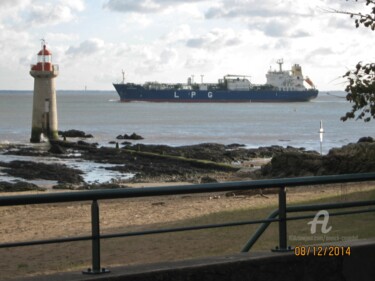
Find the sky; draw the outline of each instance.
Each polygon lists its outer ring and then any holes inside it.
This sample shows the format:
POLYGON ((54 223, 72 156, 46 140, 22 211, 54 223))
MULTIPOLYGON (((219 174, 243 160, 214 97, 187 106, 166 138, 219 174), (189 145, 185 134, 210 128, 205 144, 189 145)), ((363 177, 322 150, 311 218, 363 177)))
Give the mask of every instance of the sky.
POLYGON ((36 63, 36 55, 41 48, 41 39, 45 40, 48 48, 53 54, 53 63, 59 65, 60 72, 56 80, 56 89, 69 90, 113 90, 112 82, 121 82, 124 69, 127 82, 141 83, 149 81, 168 82, 184 82, 194 74, 194 82, 215 82, 227 74, 249 75, 253 84, 262 84, 266 82, 265 75, 270 68, 277 69, 276 60, 283 58, 285 71, 295 64, 301 64, 303 75, 309 77, 320 91, 345 90, 345 80, 339 78, 360 61, 374 61, 373 42, 375 32, 364 28, 355 29, 354 21, 347 15, 329 13, 326 9, 334 9, 366 12, 369 8, 361 2, 338 0, 191 0, 49 0, 0 0, 0 90, 33 90, 33 78, 29 75, 30 65, 36 63))

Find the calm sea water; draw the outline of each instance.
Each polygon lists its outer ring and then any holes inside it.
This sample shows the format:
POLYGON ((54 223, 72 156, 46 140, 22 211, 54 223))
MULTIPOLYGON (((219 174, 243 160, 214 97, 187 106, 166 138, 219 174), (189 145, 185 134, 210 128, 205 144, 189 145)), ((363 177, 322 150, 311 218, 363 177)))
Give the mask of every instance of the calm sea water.
MULTIPOLYGON (((226 144, 239 143, 252 147, 276 145, 302 147, 316 151, 320 150, 319 132, 320 120, 323 120, 324 131, 323 153, 327 153, 330 148, 341 146, 350 142, 356 142, 361 136, 375 136, 375 126, 374 121, 367 123, 352 120, 345 122, 340 121, 340 117, 352 107, 344 98, 344 93, 330 93, 322 92, 315 101, 303 103, 215 103, 211 104, 157 103, 136 102, 132 103, 120 103, 116 92, 112 91, 103 92, 95 91, 61 91, 57 93, 59 130, 78 129, 94 135, 93 141, 109 146, 108 142, 114 140, 117 135, 136 132, 146 138, 141 142, 151 144, 186 145, 207 142, 214 142, 226 144)), ((31 131, 32 91, 20 92, 0 91, 0 142, 28 143, 31 131)))

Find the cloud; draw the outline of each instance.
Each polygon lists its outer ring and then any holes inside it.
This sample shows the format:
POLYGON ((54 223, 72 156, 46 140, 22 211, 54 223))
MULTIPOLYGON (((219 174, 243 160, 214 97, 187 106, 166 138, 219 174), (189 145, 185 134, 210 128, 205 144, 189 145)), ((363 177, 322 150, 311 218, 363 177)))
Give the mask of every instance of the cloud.
POLYGON ((173 48, 168 47, 164 49, 163 49, 158 56, 154 56, 154 52, 150 53, 148 53, 152 50, 144 50, 146 57, 141 59, 140 64, 136 67, 136 72, 143 74, 148 74, 156 72, 160 72, 171 68, 171 67, 176 65, 178 58, 178 54, 177 50, 173 48))
POLYGON ((12 7, 20 5, 20 4, 25 1, 19 0, 4 0, 0 1, 0 6, 1 8, 12 7))
POLYGON ((134 12, 137 13, 151 13, 160 12, 166 10, 167 8, 174 7, 178 5, 182 5, 188 3, 193 3, 204 2, 207 0, 189 0, 185 1, 173 0, 109 0, 105 5, 104 3, 104 8, 108 8, 109 10, 114 11, 128 13, 134 12))
POLYGON ((279 21, 275 20, 277 21, 272 21, 266 24, 263 30, 264 34, 271 37, 285 37, 289 28, 289 26, 287 23, 279 21))
POLYGON ((55 25, 61 23, 72 21, 75 17, 75 14, 84 10, 84 4, 83 0, 62 0, 57 3, 49 3, 45 1, 35 1, 27 7, 25 21, 27 25, 55 25))
POLYGON ((67 55, 76 56, 88 56, 98 52, 104 47, 104 42, 100 39, 92 38, 94 39, 89 39, 84 41, 78 46, 77 47, 71 46, 69 48, 66 52, 67 55))
POLYGON ((203 58, 193 58, 191 57, 187 59, 185 63, 185 67, 191 69, 205 70, 209 69, 212 64, 212 60, 203 58))
POLYGON ((307 37, 311 36, 309 35, 311 34, 303 30, 298 30, 294 31, 291 35, 291 37, 296 38, 307 37))
POLYGON ((166 48, 165 51, 164 49, 160 55, 160 63, 165 64, 169 64, 173 63, 177 60, 178 56, 178 52, 174 49, 170 48, 166 48))
POLYGON ((235 1, 227 0, 223 0, 220 6, 208 9, 205 15, 206 19, 223 18, 248 18, 259 17, 264 18, 289 16, 296 13, 291 9, 290 10, 290 5, 281 1, 276 1, 279 3, 275 3, 275 1, 265 0, 261 1, 251 0, 241 0, 235 1))
POLYGON ((318 48, 310 52, 309 56, 312 57, 319 56, 323 56, 330 55, 336 53, 331 49, 333 48, 322 47, 320 48, 318 48))
POLYGON ((190 26, 186 24, 183 24, 176 27, 165 35, 166 36, 162 36, 161 39, 162 41, 168 44, 179 42, 185 42, 187 39, 192 37, 192 34, 190 26))
MULTIPOLYGON (((349 18, 350 17, 344 17, 346 18, 339 17, 340 15, 336 16, 338 17, 331 17, 328 21, 328 28, 335 29, 345 29, 352 30, 356 27, 355 26, 354 20, 349 18)), ((343 16, 342 14, 341 16, 343 16)))
POLYGON ((210 50, 216 50, 241 44, 242 41, 240 40, 241 36, 237 34, 231 29, 214 29, 206 34, 197 37, 191 38, 186 41, 186 46, 192 48, 202 48, 210 50))
POLYGON ((258 30, 268 37, 295 37, 293 38, 310 36, 309 33, 301 31, 301 25, 308 19, 312 18, 314 14, 313 4, 300 1, 262 0, 264 1, 248 0, 239 0, 235 1, 231 0, 222 0, 218 6, 209 8, 205 14, 205 19, 220 20, 235 20, 241 22, 251 30, 258 30))

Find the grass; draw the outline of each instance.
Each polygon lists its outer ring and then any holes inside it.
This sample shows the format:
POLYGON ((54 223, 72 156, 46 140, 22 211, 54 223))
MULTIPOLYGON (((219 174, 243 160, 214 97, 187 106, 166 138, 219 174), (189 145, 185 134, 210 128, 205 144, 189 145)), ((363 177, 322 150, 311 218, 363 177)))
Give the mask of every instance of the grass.
MULTIPOLYGON (((248 226, 234 227, 142 236, 102 240, 102 266, 109 267, 118 265, 148 263, 196 258, 206 256, 212 256, 238 253, 242 247, 255 231, 258 225, 250 225, 248 226)), ((3 262, 0 262, 0 270, 4 278, 11 276, 19 276, 69 270, 79 271, 91 266, 91 245, 89 241, 81 242, 51 245, 1 249, 0 254, 3 262)), ((366 213, 346 216, 330 217, 329 224, 333 229, 325 236, 331 239, 345 239, 345 237, 351 237, 355 239, 375 238, 375 213, 366 213)), ((233 211, 225 211, 173 223, 141 226, 144 229, 148 229, 228 222, 236 221, 262 219, 267 217, 277 206, 271 205, 265 208, 244 209, 233 211)), ((367 200, 375 200, 375 190, 359 192, 311 201, 307 200, 297 205, 335 202, 367 200)), ((268 251, 278 245, 278 223, 273 223, 256 243, 251 251, 268 251)), ((310 226, 306 223, 312 219, 288 222, 288 237, 296 236, 302 238, 311 237, 310 226)), ((290 238, 289 245, 293 246, 324 242, 324 240, 306 241, 301 238, 299 242, 290 238)), ((110 232, 122 232, 140 229, 139 228, 113 229, 110 232)), ((306 213, 294 214, 292 215, 301 215, 306 213)), ((316 212, 310 212, 313 216, 316 212)))

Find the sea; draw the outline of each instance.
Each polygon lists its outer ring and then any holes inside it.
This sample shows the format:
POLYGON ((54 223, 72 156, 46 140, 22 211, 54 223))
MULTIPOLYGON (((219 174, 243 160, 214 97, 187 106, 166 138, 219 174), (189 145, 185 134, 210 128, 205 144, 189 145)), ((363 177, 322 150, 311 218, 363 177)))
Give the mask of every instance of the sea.
MULTIPOLYGON (((375 136, 375 121, 366 123, 361 120, 349 120, 345 122, 341 121, 340 117, 350 110, 352 105, 345 99, 345 92, 320 92, 318 98, 309 102, 277 103, 161 103, 139 102, 123 103, 119 102, 119 97, 115 91, 57 91, 57 98, 59 130, 77 129, 93 135, 88 141, 97 143, 101 146, 115 146, 109 141, 117 141, 116 137, 120 135, 136 133, 145 138, 139 142, 147 144, 163 144, 173 146, 191 145, 201 143, 242 144, 249 148, 253 148, 276 145, 283 146, 303 147, 307 150, 312 150, 326 154, 332 148, 342 146, 352 142, 357 142, 359 138, 366 136, 375 136), (323 140, 321 143, 319 133, 321 121, 324 129, 323 140)), ((0 143, 6 143, 29 144, 31 131, 32 103, 33 91, 0 91, 0 143)), ((0 160, 4 160, 4 155, 0 160)))
MULTIPOLYGON (((357 141, 362 136, 375 136, 375 128, 374 121, 366 123, 360 120, 341 121, 340 117, 350 110, 351 105, 345 98, 345 92, 320 92, 318 98, 309 102, 287 103, 158 103, 142 102, 120 103, 116 91, 57 91, 57 97, 59 130, 78 129, 94 136, 90 141, 105 146, 110 146, 109 141, 115 141, 118 135, 137 133, 145 138, 141 142, 147 144, 164 144, 174 146, 189 145, 209 142, 227 144, 236 143, 243 144, 250 148, 275 145, 285 146, 304 147, 308 150, 320 151, 320 140, 319 131, 321 120, 324 128, 322 147, 322 152, 327 153, 332 147, 339 147, 348 143, 357 141)), ((32 91, 0 91, 0 143, 29 143, 31 131, 32 105, 32 91)))

